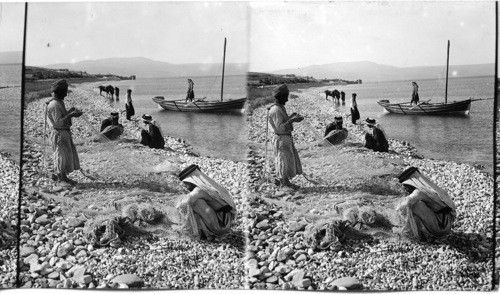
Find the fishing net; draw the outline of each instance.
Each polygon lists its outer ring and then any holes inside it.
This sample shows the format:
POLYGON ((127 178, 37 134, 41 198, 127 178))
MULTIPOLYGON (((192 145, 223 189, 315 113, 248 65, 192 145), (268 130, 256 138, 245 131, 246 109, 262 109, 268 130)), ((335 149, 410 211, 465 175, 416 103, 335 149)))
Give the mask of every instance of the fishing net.
POLYGON ((328 216, 318 219, 318 216, 309 216, 312 220, 306 228, 304 236, 306 244, 312 248, 322 250, 329 248, 336 248, 347 242, 355 240, 371 240, 375 239, 384 240, 398 240, 404 237, 410 237, 417 233, 415 228, 411 227, 412 222, 408 219, 414 215, 408 209, 410 208, 398 209, 403 199, 398 197, 388 196, 358 195, 344 197, 344 198, 334 201, 334 206, 335 212, 328 216))
POLYGON ((86 241, 97 246, 105 246, 124 241, 125 237, 130 237, 154 234, 176 239, 182 238, 184 233, 181 224, 182 217, 173 205, 148 202, 144 197, 130 197, 114 201, 112 205, 115 211, 104 212, 102 216, 95 213, 93 217, 88 216, 93 213, 87 213, 87 218, 93 218, 85 223, 84 232, 84 236, 86 241))

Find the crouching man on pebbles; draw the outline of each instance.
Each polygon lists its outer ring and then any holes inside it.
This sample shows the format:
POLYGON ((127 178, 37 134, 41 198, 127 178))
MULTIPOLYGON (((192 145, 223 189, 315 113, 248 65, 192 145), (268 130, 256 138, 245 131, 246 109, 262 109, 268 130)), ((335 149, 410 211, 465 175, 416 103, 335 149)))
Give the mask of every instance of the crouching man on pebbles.
POLYGON ((237 214, 236 206, 230 194, 227 190, 201 171, 197 165, 190 165, 179 174, 179 178, 186 186, 190 192, 178 201, 176 207, 183 218, 183 228, 189 233, 202 239, 212 240, 216 237, 228 233, 237 214))
POLYGON ((428 240, 445 236, 449 234, 456 216, 456 209, 455 205, 447 192, 439 187, 423 174, 415 167, 410 167, 399 176, 399 182, 403 184, 407 190, 411 194, 404 199, 396 209, 402 213, 406 222, 403 226, 403 234, 421 240, 428 240))
POLYGON ((302 168, 299 156, 294 144, 292 136, 293 126, 293 122, 300 122, 305 118, 296 113, 292 113, 289 117, 286 111, 285 106, 289 96, 289 90, 285 84, 282 84, 274 88, 273 95, 276 101, 269 109, 268 121, 272 128, 275 134, 273 141, 276 171, 282 190, 291 190, 298 189, 299 187, 291 183, 290 179, 297 175, 302 174, 302 168))
POLYGON ((154 149, 164 149, 165 143, 163 133, 160 126, 150 115, 144 114, 142 117, 143 122, 148 129, 146 130, 141 130, 141 139, 140 143, 154 149))
POLYGON ((48 102, 46 115, 49 122, 53 129, 51 133, 51 139, 53 151, 54 168, 59 185, 65 187, 76 184, 77 182, 68 178, 67 175, 73 171, 80 169, 79 157, 72 139, 70 128, 72 125, 72 118, 81 116, 82 112, 72 107, 67 111, 63 100, 67 96, 68 90, 68 83, 64 80, 59 80, 54 82, 51 89, 55 96, 48 102))

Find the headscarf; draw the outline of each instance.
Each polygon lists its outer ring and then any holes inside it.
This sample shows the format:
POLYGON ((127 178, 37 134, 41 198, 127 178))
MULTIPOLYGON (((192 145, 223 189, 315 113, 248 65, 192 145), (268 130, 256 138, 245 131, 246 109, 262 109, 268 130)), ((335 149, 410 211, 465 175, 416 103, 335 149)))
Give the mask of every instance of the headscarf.
POLYGON ((402 184, 411 186, 423 192, 435 201, 439 203, 444 204, 452 209, 453 213, 456 213, 456 207, 453 201, 446 191, 438 186, 427 177, 425 175, 421 174, 418 168, 411 167, 406 170, 399 176, 399 180, 402 184))
POLYGON ((56 81, 52 84, 51 89, 52 92, 60 92, 62 90, 68 89, 68 83, 63 79, 56 81))
POLYGON ((275 98, 281 95, 282 94, 288 94, 289 92, 289 90, 286 84, 282 84, 278 86, 276 86, 273 90, 273 97, 275 98))
POLYGON ((236 217, 236 206, 230 194, 227 190, 205 174, 201 171, 197 165, 191 165, 186 168, 179 174, 179 178, 181 181, 193 184, 198 187, 205 192, 215 200, 222 200, 226 203, 232 207, 236 217))

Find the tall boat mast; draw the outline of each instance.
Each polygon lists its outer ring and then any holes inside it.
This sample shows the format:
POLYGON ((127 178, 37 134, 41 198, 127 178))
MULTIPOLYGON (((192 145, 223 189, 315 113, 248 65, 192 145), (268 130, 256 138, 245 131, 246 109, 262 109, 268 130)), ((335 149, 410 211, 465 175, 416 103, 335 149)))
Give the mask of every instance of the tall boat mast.
POLYGON ((448 83, 448 78, 449 62, 449 52, 450 46, 450 42, 448 39, 447 54, 447 59, 446 74, 446 78, 445 95, 445 104, 447 104, 447 99, 448 83))
POLYGON ((226 38, 224 38, 224 47, 223 60, 222 75, 221 92, 221 103, 223 100, 223 94, 224 80, 224 76, 225 62, 226 46, 226 38))

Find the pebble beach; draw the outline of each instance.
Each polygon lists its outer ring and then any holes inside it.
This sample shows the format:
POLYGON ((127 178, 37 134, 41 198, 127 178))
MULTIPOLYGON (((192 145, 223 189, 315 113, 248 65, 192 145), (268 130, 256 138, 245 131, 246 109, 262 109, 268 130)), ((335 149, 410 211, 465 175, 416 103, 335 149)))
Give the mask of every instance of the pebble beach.
POLYGON ((84 173, 74 172, 68 175, 79 183, 71 189, 59 189, 46 175, 51 168, 51 152, 49 143, 43 144, 45 100, 34 101, 27 106, 25 113, 25 130, 21 228, 21 287, 125 289, 243 289, 245 280, 244 262, 245 240, 242 213, 247 207, 244 189, 246 178, 246 163, 199 156, 192 152, 192 148, 180 139, 166 137, 166 150, 153 150, 139 144, 137 140, 137 124, 122 119, 126 131, 118 142, 94 142, 95 130, 99 129, 101 120, 108 116, 110 112, 121 110, 111 108, 105 98, 100 96, 95 84, 81 84, 76 87, 70 86, 71 93, 65 100, 67 109, 72 106, 84 111, 84 117, 73 119, 72 133, 84 173), (121 242, 99 247, 88 243, 83 236, 83 227, 91 216, 113 213, 113 204, 116 200, 131 197, 147 198, 152 204, 173 206, 176 199, 187 192, 177 177, 178 171, 190 164, 198 164, 205 173, 230 191, 236 203, 239 215, 230 233, 211 242, 167 234, 152 234, 145 236, 128 236, 121 242))
POLYGON ((0 211, 0 228, 2 228, 2 232, 0 232, 0 288, 12 288, 16 286, 16 276, 17 244, 16 239, 18 218, 19 174, 19 168, 18 164, 7 158, 3 154, 0 157, 1 174, 0 193, 0 201, 2 209, 0 211))
MULTIPOLYGON (((341 289, 376 290, 467 290, 484 291, 492 289, 493 187, 493 177, 479 168, 455 162, 422 158, 409 142, 401 142, 389 139, 389 153, 372 152, 360 146, 363 141, 363 129, 352 124, 346 114, 336 112, 320 93, 328 88, 321 87, 295 91, 286 105, 288 113, 296 112, 306 117, 303 123, 295 123, 293 137, 301 159, 305 175, 294 178, 292 182, 302 187, 297 192, 288 193, 278 191, 271 178, 263 175, 266 157, 265 146, 266 107, 257 108, 248 118, 249 137, 251 149, 248 154, 250 195, 249 202, 253 209, 247 215, 249 240, 246 261, 250 289, 284 289, 335 290, 341 289), (430 243, 401 239, 396 240, 376 239, 370 242, 348 242, 333 250, 318 250, 308 247, 304 235, 304 228, 316 220, 328 218, 336 213, 332 204, 346 196, 362 194, 374 197, 402 197, 406 195, 397 181, 397 176, 409 166, 415 166, 450 194, 457 207, 457 216, 451 234, 447 237, 430 243), (323 133, 326 126, 337 115, 342 115, 349 134, 345 144, 329 147, 317 146, 318 139, 323 133)), ((269 143, 267 155, 272 168, 272 148, 269 143)))

